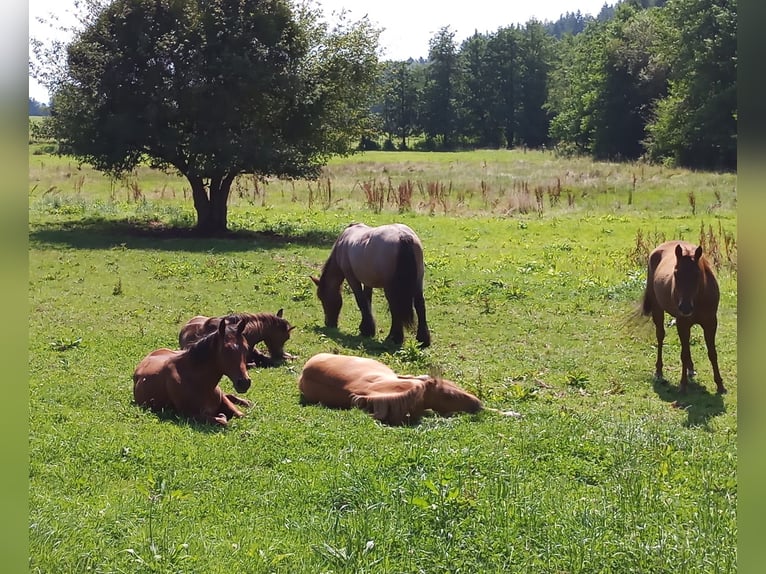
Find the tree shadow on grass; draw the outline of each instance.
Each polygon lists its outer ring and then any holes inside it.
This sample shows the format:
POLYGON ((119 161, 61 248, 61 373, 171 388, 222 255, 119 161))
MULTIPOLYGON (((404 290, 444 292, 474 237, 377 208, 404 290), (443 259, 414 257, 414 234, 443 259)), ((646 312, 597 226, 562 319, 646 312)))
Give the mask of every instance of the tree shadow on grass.
POLYGON ((286 243, 322 247, 331 247, 338 236, 335 230, 293 228, 283 225, 278 230, 266 229, 258 231, 252 230, 239 230, 203 235, 191 228, 170 226, 150 221, 118 220, 108 220, 97 218, 87 218, 80 221, 35 225, 29 235, 30 243, 57 248, 66 247, 77 249, 107 249, 123 245, 127 248, 147 248, 170 251, 205 252, 218 248, 222 251, 248 251, 254 249, 281 249, 286 243))
POLYGON ((725 412, 723 397, 715 392, 711 393, 708 389, 690 378, 685 395, 680 393, 677 386, 672 386, 666 381, 661 381, 651 378, 654 390, 658 397, 675 408, 686 410, 687 419, 683 426, 690 427, 702 427, 709 430, 709 423, 712 418, 725 412))

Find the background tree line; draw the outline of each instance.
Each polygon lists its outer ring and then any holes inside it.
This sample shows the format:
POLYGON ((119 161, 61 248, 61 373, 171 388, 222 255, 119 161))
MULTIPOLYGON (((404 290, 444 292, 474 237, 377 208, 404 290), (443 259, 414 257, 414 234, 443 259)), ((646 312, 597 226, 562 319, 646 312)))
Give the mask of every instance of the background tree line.
POLYGON ((526 25, 503 27, 491 33, 476 33, 458 46, 449 27, 441 28, 430 40, 428 60, 383 61, 374 110, 378 121, 377 138, 368 138, 361 143, 367 148, 444 150, 487 147, 555 146, 560 152, 586 154, 598 159, 635 159, 641 157, 695 168, 728 170, 736 168, 736 67, 736 0, 628 0, 611 7, 605 5, 597 17, 567 14, 554 24, 529 21, 526 25))
POLYGON ((227 198, 238 175, 291 178, 315 177, 331 156, 351 153, 360 141, 363 148, 450 150, 456 149, 553 146, 562 153, 588 154, 598 159, 648 159, 703 169, 736 169, 736 0, 626 0, 611 8, 606 4, 596 18, 570 13, 554 24, 535 21, 469 37, 458 46, 452 29, 444 26, 430 40, 427 60, 378 62, 379 30, 365 18, 353 23, 343 19, 330 29, 318 9, 286 0, 112 0, 83 0, 82 26, 69 44, 32 41, 37 58, 32 72, 51 92, 50 117, 31 126, 32 135, 58 141, 58 150, 119 178, 143 164, 184 175, 191 187, 199 232, 215 233, 227 230, 227 198))

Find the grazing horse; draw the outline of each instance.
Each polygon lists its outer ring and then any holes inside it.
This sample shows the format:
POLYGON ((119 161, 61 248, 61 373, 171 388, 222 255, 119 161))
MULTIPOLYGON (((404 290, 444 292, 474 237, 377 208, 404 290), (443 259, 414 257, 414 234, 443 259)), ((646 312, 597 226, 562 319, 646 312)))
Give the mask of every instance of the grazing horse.
POLYGON ((662 348, 665 335, 664 312, 674 316, 681 345, 682 372, 679 387, 681 393, 686 392, 689 377, 695 375, 690 349, 690 333, 692 325, 698 324, 702 327, 708 355, 711 364, 718 393, 722 394, 726 392, 719 370, 715 341, 717 326, 717 312, 719 301, 719 288, 713 269, 703 254, 702 247, 682 241, 668 241, 656 247, 649 256, 647 280, 641 310, 642 315, 651 316, 655 325, 657 344, 657 355, 655 380, 664 381, 663 374, 662 348))
POLYGON ((425 269, 422 245, 414 230, 403 224, 389 224, 372 228, 362 223, 353 223, 346 227, 336 240, 319 278, 311 277, 317 288, 317 294, 322 304, 325 317, 325 326, 336 328, 342 304, 341 287, 344 279, 348 282, 362 315, 359 331, 362 336, 369 337, 374 336, 376 327, 371 305, 373 288, 383 288, 391 314, 391 327, 387 338, 400 346, 404 338, 404 327, 410 328, 414 325, 413 306, 417 317, 417 329, 416 338, 422 347, 430 346, 430 334, 427 323, 423 287, 425 269))
POLYGON ((249 389, 251 382, 247 372, 246 359, 248 348, 243 332, 246 322, 240 322, 235 326, 227 326, 228 322, 223 320, 215 331, 203 337, 182 350, 176 351, 165 348, 153 351, 139 363, 133 375, 135 402, 139 405, 157 411, 167 408, 198 421, 225 426, 232 417, 240 417, 244 415, 235 405, 252 406, 251 402, 231 394, 225 394, 217 384, 225 373, 233 382, 236 390, 243 393, 249 389))
POLYGON ((333 408, 346 408, 357 407, 371 413, 374 418, 384 423, 396 425, 417 421, 427 408, 444 415, 460 412, 475 413, 483 409, 482 404, 477 397, 461 389, 454 383, 445 379, 428 375, 414 376, 397 374, 387 366, 375 360, 368 358, 320 353, 310 358, 305 364, 300 375, 298 383, 303 403, 320 404, 333 408))
POLYGON ((282 349, 294 327, 288 321, 283 318, 283 308, 275 314, 265 313, 240 313, 216 317, 196 316, 189 320, 182 328, 179 334, 179 345, 182 349, 187 347, 199 338, 216 330, 224 318, 230 323, 244 321, 245 323, 243 334, 248 343, 250 351, 247 360, 248 365, 252 365, 264 367, 274 366, 283 360, 297 358, 282 349), (254 346, 261 341, 267 346, 270 356, 265 355, 254 346))

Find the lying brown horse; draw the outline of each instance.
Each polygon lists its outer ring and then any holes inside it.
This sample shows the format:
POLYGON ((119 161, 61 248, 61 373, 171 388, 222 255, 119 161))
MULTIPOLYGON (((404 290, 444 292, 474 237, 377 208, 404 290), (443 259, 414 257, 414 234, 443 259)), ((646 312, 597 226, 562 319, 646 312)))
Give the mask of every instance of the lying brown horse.
POLYGON ((236 326, 229 326, 227 321, 223 320, 216 331, 203 337, 190 345, 184 350, 176 351, 165 348, 153 351, 139 363, 133 375, 135 402, 139 405, 153 410, 172 409, 181 415, 203 422, 226 426, 231 417, 240 417, 244 415, 235 405, 251 406, 251 402, 231 394, 224 394, 218 384, 224 373, 230 378, 238 392, 246 392, 251 384, 246 365, 248 346, 243 334, 246 323, 241 321, 236 326))
POLYGON ((416 339, 422 347, 430 346, 431 338, 427 323, 423 287, 425 269, 422 244, 415 232, 407 226, 399 223, 370 227, 362 223, 352 223, 346 227, 336 240, 319 278, 310 277, 317 287, 317 294, 323 306, 326 327, 336 328, 342 304, 341 288, 345 279, 351 289, 362 316, 359 328, 360 334, 365 337, 374 337, 376 330, 375 320, 372 312, 372 288, 383 288, 391 315, 391 327, 387 338, 397 345, 402 345, 405 329, 414 326, 416 313, 417 317, 416 339))
POLYGON ((217 330, 223 318, 230 322, 245 321, 243 334, 248 343, 250 351, 247 359, 248 365, 263 367, 274 366, 284 360, 294 359, 296 357, 284 351, 284 346, 294 328, 288 321, 283 318, 283 308, 275 314, 265 313, 240 313, 216 317, 196 316, 189 320, 182 328, 179 334, 179 348, 186 348, 201 337, 217 330), (256 343, 264 342, 269 351, 269 356, 262 353, 256 348, 256 343))
POLYGON ((369 412, 376 419, 387 424, 396 425, 417 421, 427 408, 444 415, 460 412, 475 413, 483 409, 482 404, 477 397, 461 389, 454 383, 445 379, 428 375, 414 376, 397 374, 387 366, 375 360, 368 358, 320 353, 310 358, 303 367, 298 383, 303 402, 309 404, 320 404, 333 408, 346 408, 357 407, 369 412))
POLYGON ((681 346, 682 373, 679 388, 680 393, 686 392, 689 377, 695 374, 690 348, 690 333, 692 325, 698 324, 702 327, 708 355, 719 395, 726 392, 719 370, 715 340, 719 299, 719 288, 713 269, 703 254, 702 247, 682 241, 668 241, 654 248, 649 257, 647 281, 642 304, 642 315, 651 316, 655 325, 657 343, 656 380, 664 382, 663 373, 662 348, 665 335, 664 316, 666 312, 675 318, 681 346))

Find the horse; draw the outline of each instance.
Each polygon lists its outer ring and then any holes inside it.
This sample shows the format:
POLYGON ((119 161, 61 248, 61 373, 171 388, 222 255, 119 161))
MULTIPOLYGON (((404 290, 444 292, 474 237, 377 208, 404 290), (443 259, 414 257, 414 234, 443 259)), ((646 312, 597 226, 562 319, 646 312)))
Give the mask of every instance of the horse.
POLYGON ((138 365, 133 374, 135 403, 141 406, 156 411, 171 409, 182 415, 201 422, 225 426, 231 418, 244 416, 236 405, 251 407, 251 402, 232 394, 224 394, 218 384, 224 373, 231 379, 237 392, 244 393, 250 388, 251 380, 248 375, 246 361, 248 346, 243 334, 247 322, 241 321, 234 327, 226 320, 222 320, 216 330, 192 343, 185 350, 158 349, 147 355, 138 365))
POLYGON ((459 412, 476 413, 483 409, 481 401, 475 396, 463 390, 454 383, 439 376, 425 375, 416 376, 396 374, 391 368, 373 359, 361 357, 320 353, 307 360, 302 369, 298 382, 302 404, 321 404, 331 408, 348 409, 354 407, 367 411, 377 420, 390 425, 399 425, 417 421, 427 408, 444 416, 459 412))
POLYGON ((179 348, 185 348, 201 337, 216 330, 224 318, 231 323, 244 321, 245 325, 243 333, 250 349, 247 361, 249 366, 270 367, 275 366, 284 360, 289 360, 297 358, 284 351, 284 346, 294 328, 283 316, 283 309, 279 309, 276 314, 264 313, 239 313, 216 317, 196 316, 189 320, 182 328, 179 333, 179 348), (262 353, 255 347, 262 340, 269 350, 269 356, 262 353))
POLYGON ((326 327, 336 328, 342 304, 341 287, 344 280, 348 282, 362 315, 359 331, 362 337, 372 337, 377 332, 371 304, 373 288, 383 288, 391 315, 391 327, 387 338, 397 345, 403 344, 405 327, 412 328, 414 324, 413 307, 417 316, 417 328, 416 339, 422 348, 430 345, 431 337, 427 323, 423 287, 425 270, 422 244, 415 232, 408 226, 397 223, 371 227, 361 223, 352 223, 345 228, 336 240, 318 278, 310 277, 317 288, 317 295, 322 303, 326 327))
POLYGON ((665 242, 656 247, 649 256, 647 279, 641 306, 641 315, 652 317, 655 327, 657 343, 657 357, 654 379, 660 382, 666 382, 663 376, 662 348, 665 335, 664 312, 674 317, 681 345, 682 372, 678 391, 685 394, 689 378, 695 376, 695 372, 690 349, 690 332, 693 325, 698 324, 702 327, 709 360, 712 367, 718 394, 727 393, 719 370, 715 340, 717 325, 717 311, 720 297, 718 284, 713 269, 703 254, 703 248, 684 241, 673 240, 665 242))

